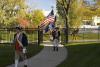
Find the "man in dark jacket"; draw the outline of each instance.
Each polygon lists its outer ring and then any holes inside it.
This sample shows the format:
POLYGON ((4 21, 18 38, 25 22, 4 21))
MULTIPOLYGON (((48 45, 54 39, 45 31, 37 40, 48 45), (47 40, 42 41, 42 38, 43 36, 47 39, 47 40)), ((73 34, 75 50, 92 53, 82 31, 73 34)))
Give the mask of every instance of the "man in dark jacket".
POLYGON ((60 36, 60 32, 58 27, 57 27, 52 31, 53 41, 53 46, 54 44, 53 50, 56 51, 54 50, 58 51, 59 40, 60 36))
POLYGON ((18 67, 18 64, 20 57, 23 59, 24 63, 24 67, 27 67, 27 62, 26 58, 27 60, 26 53, 26 47, 28 44, 28 42, 26 34, 22 32, 22 28, 19 26, 17 27, 16 28, 16 34, 14 35, 14 39, 13 43, 15 46, 15 67, 18 67))

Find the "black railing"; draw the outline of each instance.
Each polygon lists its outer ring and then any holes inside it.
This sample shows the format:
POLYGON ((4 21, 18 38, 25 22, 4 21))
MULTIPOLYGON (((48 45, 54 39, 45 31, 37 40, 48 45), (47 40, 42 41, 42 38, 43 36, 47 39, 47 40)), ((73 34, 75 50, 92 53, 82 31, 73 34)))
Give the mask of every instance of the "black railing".
MULTIPOLYGON (((14 36, 14 35, 16 31, 16 29, 14 28, 1 28, 0 31, 0 43, 12 43, 14 36)), ((23 30, 26 34, 28 38, 28 42, 31 43, 37 43, 38 41, 38 29, 36 27, 35 29, 31 28, 25 28, 27 29, 23 29, 23 30)))
MULTIPOLYGON (((90 41, 99 42, 100 40, 100 29, 98 28, 99 29, 95 28, 75 28, 77 29, 73 28, 70 28, 68 34, 69 32, 68 37, 69 41, 67 42, 85 42, 90 41), (75 31, 76 30, 78 31, 75 31)), ((50 41, 50 37, 51 37, 50 33, 45 33, 45 34, 42 32, 44 31, 37 28, 32 29, 34 28, 25 28, 27 29, 23 29, 23 32, 24 30, 27 35, 29 44, 30 43, 35 43, 39 44, 43 42, 45 42, 48 41, 46 42, 50 41)), ((0 31, 0 43, 12 43, 16 29, 15 31, 15 28, 1 28, 0 31)), ((65 43, 65 39, 66 35, 64 31, 64 28, 62 28, 60 29, 61 35, 61 39, 60 37, 61 43, 65 43)))
POLYGON ((70 28, 69 35, 69 42, 85 42, 89 41, 94 42, 99 42, 100 40, 100 29, 98 28, 70 28), (75 31, 76 29, 77 31, 75 31), (77 30, 77 29, 78 29, 79 30, 77 30))
MULTIPOLYGON (((99 42, 100 40, 100 29, 98 28, 99 29, 95 28, 69 28, 68 37, 68 42, 90 42, 88 41, 93 42, 99 42)), ((65 35, 66 31, 65 33, 64 28, 61 28, 60 31, 61 35, 60 39, 61 43, 66 43, 65 39, 66 37, 66 33, 65 35)), ((43 42, 47 42, 50 41, 50 36, 51 38, 50 33, 45 33, 43 36, 43 42)))

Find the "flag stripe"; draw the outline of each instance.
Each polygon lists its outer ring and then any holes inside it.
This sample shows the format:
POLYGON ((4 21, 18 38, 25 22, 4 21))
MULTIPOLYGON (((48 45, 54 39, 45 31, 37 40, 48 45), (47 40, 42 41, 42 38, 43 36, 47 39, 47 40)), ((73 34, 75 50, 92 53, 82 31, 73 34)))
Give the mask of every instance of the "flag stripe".
POLYGON ((45 24, 47 20, 48 21, 49 19, 49 23, 51 21, 54 21, 54 17, 50 17, 48 18, 44 20, 43 20, 41 24, 45 24))
POLYGON ((45 26, 45 25, 55 21, 55 17, 53 16, 49 16, 49 17, 42 21, 41 25, 39 26, 41 27, 45 26))
POLYGON ((49 31, 49 30, 54 28, 54 26, 55 18, 54 13, 52 9, 51 11, 48 15, 40 24, 40 28, 44 30, 45 32, 45 33, 49 31))

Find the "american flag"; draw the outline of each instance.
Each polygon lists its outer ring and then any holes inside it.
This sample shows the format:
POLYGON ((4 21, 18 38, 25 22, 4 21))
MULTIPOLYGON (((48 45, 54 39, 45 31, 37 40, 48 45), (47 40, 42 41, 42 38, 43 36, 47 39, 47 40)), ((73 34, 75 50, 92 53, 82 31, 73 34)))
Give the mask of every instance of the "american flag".
POLYGON ((43 29, 44 28, 49 24, 54 22, 55 20, 55 18, 53 10, 52 10, 46 18, 41 22, 40 27, 41 28, 43 29))

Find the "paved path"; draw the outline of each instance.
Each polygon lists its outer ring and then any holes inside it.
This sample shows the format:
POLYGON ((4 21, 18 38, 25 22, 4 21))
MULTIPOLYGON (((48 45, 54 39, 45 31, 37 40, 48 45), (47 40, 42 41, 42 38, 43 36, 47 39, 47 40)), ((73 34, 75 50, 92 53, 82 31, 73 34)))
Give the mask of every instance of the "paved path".
MULTIPOLYGON (((64 61, 64 60, 67 56, 67 52, 66 48, 61 45, 59 47, 59 51, 58 52, 54 52, 52 46, 53 45, 48 44, 50 45, 44 44, 45 47, 44 48, 40 53, 35 56, 30 58, 29 60, 28 58, 28 67, 55 67, 63 61, 64 61)), ((23 62, 19 63, 19 66, 17 67, 23 67, 23 62)), ((7 67, 14 67, 14 63, 13 65, 7 67)))

